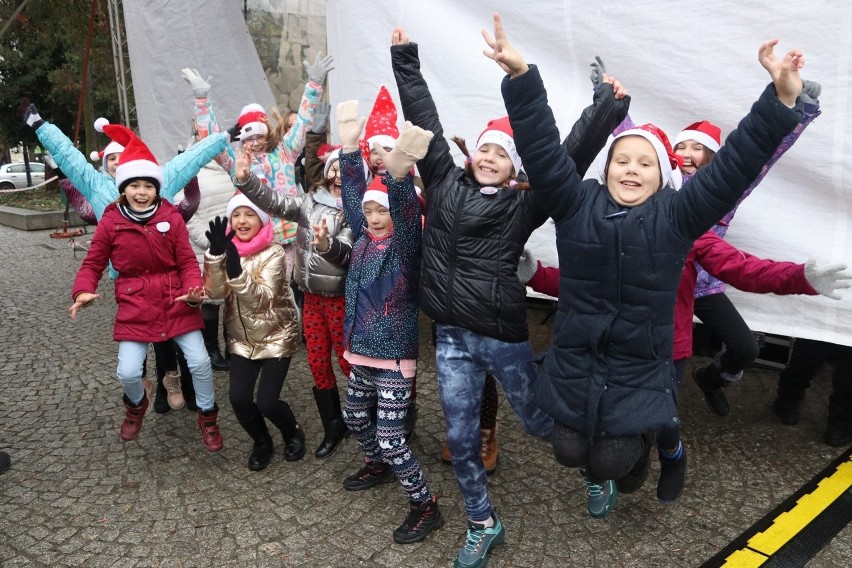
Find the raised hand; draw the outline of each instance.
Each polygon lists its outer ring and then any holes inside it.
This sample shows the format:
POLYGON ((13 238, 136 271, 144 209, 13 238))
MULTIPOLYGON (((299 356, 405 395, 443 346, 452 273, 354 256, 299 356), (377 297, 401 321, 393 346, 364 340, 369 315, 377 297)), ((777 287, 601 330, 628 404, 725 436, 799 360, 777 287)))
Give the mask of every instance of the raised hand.
POLYGON ((505 33, 499 13, 495 12, 493 17, 494 27, 494 35, 493 39, 486 29, 481 30, 483 37, 491 50, 483 50, 483 53, 489 58, 493 60, 508 74, 513 78, 527 72, 528 66, 522 56, 511 46, 505 33))
POLYGON ((333 60, 333 56, 329 55, 325 57, 322 56, 322 52, 318 52, 313 65, 309 64, 307 60, 303 61, 309 80, 317 84, 321 84, 329 72, 335 68, 331 66, 333 60))
POLYGON ((839 301, 841 297, 837 290, 850 288, 850 279, 852 279, 852 274, 845 272, 847 266, 843 264, 837 264, 829 266, 825 268, 819 268, 814 260, 808 260, 804 269, 805 277, 809 284, 820 294, 839 301))
POLYGON ((228 245, 236 234, 234 230, 227 232, 228 221, 222 217, 218 216, 208 223, 210 228, 205 234, 209 243, 209 251, 211 255, 218 256, 224 254, 228 245))
POLYGON ((244 183, 248 178, 250 174, 252 156, 251 152, 243 148, 236 151, 235 170, 235 180, 239 183, 244 183))
POLYGON ((590 64, 592 68, 590 75, 590 79, 595 89, 602 83, 604 82, 603 78, 606 73, 606 69, 603 61, 599 56, 595 56, 595 61, 590 64))
POLYGON ((196 98, 207 98, 211 86, 210 83, 212 76, 208 76, 206 80, 202 78, 197 69, 184 68, 182 71, 182 76, 189 84, 192 89, 193 95, 196 98))
POLYGON ((314 133, 319 134, 324 134, 327 130, 329 120, 331 111, 331 105, 327 102, 320 102, 318 106, 309 130, 314 133))
POLYGON ((174 301, 176 302, 181 301, 194 305, 200 304, 204 300, 209 299, 202 287, 190 287, 186 294, 176 297, 174 301))
POLYGON ((95 293, 82 292, 76 296, 75 301, 69 309, 71 319, 76 319, 78 311, 82 308, 88 305, 96 299, 101 297, 100 295, 95 293))
POLYGON ((391 41, 391 45, 405 45, 411 42, 403 28, 399 27, 393 30, 391 41))
POLYGON ((380 144, 375 143, 373 149, 378 153, 388 172, 396 179, 403 179, 410 171, 414 164, 426 155, 430 141, 434 137, 432 132, 413 125, 410 121, 406 121, 395 146, 390 152, 386 152, 380 144))
POLYGON ((231 280, 232 279, 236 278, 243 273, 239 252, 232 240, 227 243, 225 252, 226 258, 226 272, 231 280))
POLYGON ((778 98, 786 105, 792 108, 803 87, 799 71, 803 67, 805 62, 801 50, 796 49, 788 51, 782 59, 777 57, 773 50, 779 42, 776 38, 761 45, 759 52, 759 60, 761 64, 769 73, 775 86, 778 98))
POLYGON ((312 243, 315 250, 321 253, 327 252, 330 248, 330 241, 327 221, 324 215, 319 224, 313 224, 313 233, 314 237, 312 243))
POLYGON ((338 127, 338 134, 344 151, 350 151, 358 146, 358 140, 366 122, 367 118, 363 116, 358 116, 358 100, 350 100, 342 102, 337 105, 336 112, 338 127))

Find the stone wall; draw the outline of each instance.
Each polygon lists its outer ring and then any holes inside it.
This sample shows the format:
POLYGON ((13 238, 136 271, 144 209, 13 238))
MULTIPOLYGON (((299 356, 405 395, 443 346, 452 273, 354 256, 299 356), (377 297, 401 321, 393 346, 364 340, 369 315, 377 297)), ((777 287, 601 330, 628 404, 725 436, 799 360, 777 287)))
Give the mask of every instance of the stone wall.
POLYGON ((245 0, 246 22, 277 103, 282 113, 298 107, 307 78, 302 61, 307 60, 312 64, 318 52, 327 53, 326 28, 326 0, 245 0))

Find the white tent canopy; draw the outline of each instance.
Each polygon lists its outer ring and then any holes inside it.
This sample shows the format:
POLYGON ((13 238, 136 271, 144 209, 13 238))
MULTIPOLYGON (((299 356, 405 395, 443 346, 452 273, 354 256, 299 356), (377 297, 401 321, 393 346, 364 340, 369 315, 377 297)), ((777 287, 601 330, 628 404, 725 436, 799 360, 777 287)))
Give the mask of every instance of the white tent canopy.
MULTIPOLYGON (((401 25, 419 46, 423 72, 438 107, 445 133, 474 139, 489 119, 506 114, 498 88, 504 73, 481 53, 485 45, 479 30, 491 27, 491 11, 501 12, 509 39, 528 61, 539 65, 561 131, 566 134, 584 106, 590 103, 589 61, 600 54, 610 72, 624 83, 632 95, 631 116, 636 123, 654 122, 672 137, 686 125, 705 118, 721 126, 724 138, 745 114, 770 79, 757 60, 757 49, 766 39, 779 38, 778 54, 795 47, 803 49, 806 63, 802 76, 822 82, 822 114, 741 206, 727 235, 730 243, 760 257, 801 262, 813 257, 822 265, 843 262, 852 266, 851 200, 847 188, 852 182, 852 162, 845 156, 852 148, 846 133, 852 131, 850 64, 852 57, 852 6, 827 0, 806 3, 785 0, 769 4, 730 1, 673 3, 654 0, 638 3, 609 0, 598 2, 494 0, 488 3, 433 0, 427 2, 330 0, 328 4, 328 46, 337 67, 329 76, 332 105, 347 99, 359 99, 361 113, 368 113, 380 84, 387 84, 398 101, 388 53, 392 28, 401 25)), ((839 302, 822 297, 751 295, 732 290, 730 295, 753 330, 852 345, 852 291, 839 302)), ((551 225, 545 225, 530 241, 536 255, 547 264, 557 263, 551 225)))

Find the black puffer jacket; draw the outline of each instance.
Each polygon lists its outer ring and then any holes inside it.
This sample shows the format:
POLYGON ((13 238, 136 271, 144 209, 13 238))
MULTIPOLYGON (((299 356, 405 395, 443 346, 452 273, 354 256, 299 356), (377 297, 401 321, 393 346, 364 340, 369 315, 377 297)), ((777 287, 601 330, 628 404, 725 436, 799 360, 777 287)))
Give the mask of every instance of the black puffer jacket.
MULTIPOLYGON (((480 184, 454 163, 436 108, 420 70, 417 45, 410 44, 391 47, 393 67, 405 119, 434 133, 427 155, 417 165, 425 186, 426 222, 423 237, 421 284, 421 306, 424 312, 438 323, 454 325, 507 342, 522 342, 528 339, 526 316, 526 290, 517 277, 518 260, 531 233, 547 219, 548 213, 538 202, 535 190, 502 189, 494 195, 483 195, 480 184)), ((629 106, 629 98, 616 101, 610 88, 602 87, 595 94, 594 104, 585 110, 566 141, 566 148, 582 149, 593 156, 602 148, 608 135, 626 116, 629 106)))
POLYGON ((590 437, 637 434, 678 425, 672 360, 674 303, 684 261, 693 241, 716 223, 747 189, 783 139, 801 120, 801 103, 793 111, 778 100, 773 87, 767 88, 709 165, 698 172, 682 190, 662 189, 640 205, 629 209, 616 204, 605 186, 594 180, 582 181, 559 143, 558 133, 538 70, 533 65, 525 75, 503 81, 503 95, 514 130, 516 145, 530 180, 555 221, 560 271, 560 293, 552 346, 535 386, 537 404, 561 423, 590 437))

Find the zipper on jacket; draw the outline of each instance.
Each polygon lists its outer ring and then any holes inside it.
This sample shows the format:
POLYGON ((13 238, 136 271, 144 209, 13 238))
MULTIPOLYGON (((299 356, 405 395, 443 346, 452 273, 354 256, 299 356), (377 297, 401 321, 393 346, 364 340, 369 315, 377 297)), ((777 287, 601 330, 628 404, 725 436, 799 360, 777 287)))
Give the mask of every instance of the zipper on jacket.
POLYGON ((644 217, 640 216, 639 219, 639 225, 643 236, 645 240, 644 245, 648 262, 650 269, 651 274, 655 274, 655 264, 653 255, 651 251, 651 240, 644 222, 644 217))

